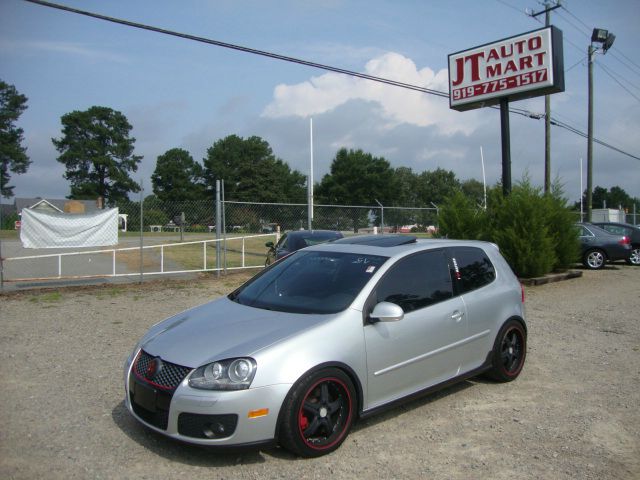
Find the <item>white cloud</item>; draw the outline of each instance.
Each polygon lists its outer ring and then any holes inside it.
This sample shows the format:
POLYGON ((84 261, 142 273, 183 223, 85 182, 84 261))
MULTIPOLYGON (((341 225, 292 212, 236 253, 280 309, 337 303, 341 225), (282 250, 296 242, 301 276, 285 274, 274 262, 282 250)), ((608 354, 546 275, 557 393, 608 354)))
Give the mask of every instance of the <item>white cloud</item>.
POLYGON ((0 50, 13 53, 22 51, 43 53, 48 54, 58 54, 87 59, 93 61, 106 61, 123 64, 130 64, 131 62, 127 56, 102 50, 94 47, 90 45, 70 42, 50 42, 40 41, 18 42, 1 40, 0 43, 0 50))
MULTIPOLYGON (((352 100, 362 100, 376 104, 382 113, 383 123, 378 126, 379 130, 388 130, 402 124, 408 124, 423 127, 434 126, 442 133, 450 135, 459 131, 468 135, 475 130, 477 114, 468 111, 464 115, 450 110, 446 99, 418 92, 330 72, 295 85, 281 84, 275 87, 272 101, 263 112, 263 117, 278 118, 292 116, 307 117, 329 112, 352 100)), ((370 75, 394 80, 435 90, 446 91, 448 87, 448 73, 444 69, 437 72, 427 67, 419 69, 412 60, 398 53, 390 52, 372 59, 365 65, 365 72, 370 75)))

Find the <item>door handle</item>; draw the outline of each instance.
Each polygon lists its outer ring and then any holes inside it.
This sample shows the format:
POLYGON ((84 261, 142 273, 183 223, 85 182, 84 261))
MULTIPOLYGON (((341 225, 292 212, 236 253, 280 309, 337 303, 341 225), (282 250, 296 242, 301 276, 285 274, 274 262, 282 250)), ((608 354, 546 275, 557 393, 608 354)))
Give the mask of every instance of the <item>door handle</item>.
POLYGON ((452 313, 451 318, 457 322, 460 322, 462 318, 464 315, 464 313, 457 310, 452 313))

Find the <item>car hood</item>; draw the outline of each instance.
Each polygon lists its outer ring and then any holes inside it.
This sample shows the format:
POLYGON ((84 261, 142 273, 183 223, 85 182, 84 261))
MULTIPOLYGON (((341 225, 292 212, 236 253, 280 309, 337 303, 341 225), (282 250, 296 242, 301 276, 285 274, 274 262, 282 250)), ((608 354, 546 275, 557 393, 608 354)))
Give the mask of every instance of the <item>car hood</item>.
POLYGON ((141 347, 148 353, 173 363, 194 368, 213 361, 242 356, 251 356, 256 352, 277 342, 297 334, 334 317, 334 315, 316 315, 296 314, 272 311, 240 305, 224 297, 173 316, 153 326, 140 342, 141 347))

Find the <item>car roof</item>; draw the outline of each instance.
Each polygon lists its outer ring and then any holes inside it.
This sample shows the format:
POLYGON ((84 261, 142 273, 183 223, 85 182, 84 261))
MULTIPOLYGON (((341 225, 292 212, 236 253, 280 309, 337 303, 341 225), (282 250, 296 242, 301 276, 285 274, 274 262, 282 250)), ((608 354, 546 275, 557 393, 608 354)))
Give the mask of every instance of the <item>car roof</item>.
POLYGON ((306 248, 305 251, 326 251, 375 255, 387 257, 400 257, 411 253, 429 249, 466 246, 481 248, 486 250, 492 248, 498 251, 498 247, 494 244, 489 242, 470 240, 440 239, 418 239, 412 236, 396 235, 384 235, 372 236, 368 235, 366 236, 357 236, 349 237, 336 241, 306 248), (397 239, 393 240, 386 240, 377 242, 369 237, 387 238, 385 237, 402 237, 408 239, 403 242, 397 239))
POLYGON ((365 245, 384 247, 391 247, 415 243, 417 239, 415 236, 395 235, 364 235, 360 236, 355 236, 343 238, 334 242, 340 244, 365 245))
POLYGON ((316 236, 325 238, 330 237, 335 237, 337 238, 342 236, 341 232, 330 230, 293 230, 287 233, 287 235, 294 237, 312 238, 312 237, 316 236))
POLYGON ((593 222, 593 224, 598 226, 601 225, 613 225, 618 226, 629 227, 635 229, 640 229, 640 226, 622 222, 603 222, 597 221, 599 222, 593 222))
POLYGON ((589 230, 597 236, 604 236, 619 237, 622 235, 617 234, 613 234, 605 230, 601 227, 595 224, 587 222, 578 222, 577 225, 586 227, 589 230))

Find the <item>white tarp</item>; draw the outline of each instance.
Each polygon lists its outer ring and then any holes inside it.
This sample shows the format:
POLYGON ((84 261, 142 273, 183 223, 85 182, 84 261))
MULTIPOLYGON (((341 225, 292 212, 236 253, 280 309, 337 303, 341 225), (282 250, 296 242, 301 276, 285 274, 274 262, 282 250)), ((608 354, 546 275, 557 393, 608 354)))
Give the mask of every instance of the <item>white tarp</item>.
POLYGON ((109 246, 118 244, 118 208, 102 210, 94 213, 84 214, 75 214, 46 212, 24 208, 22 211, 20 237, 24 248, 52 248, 109 246))

